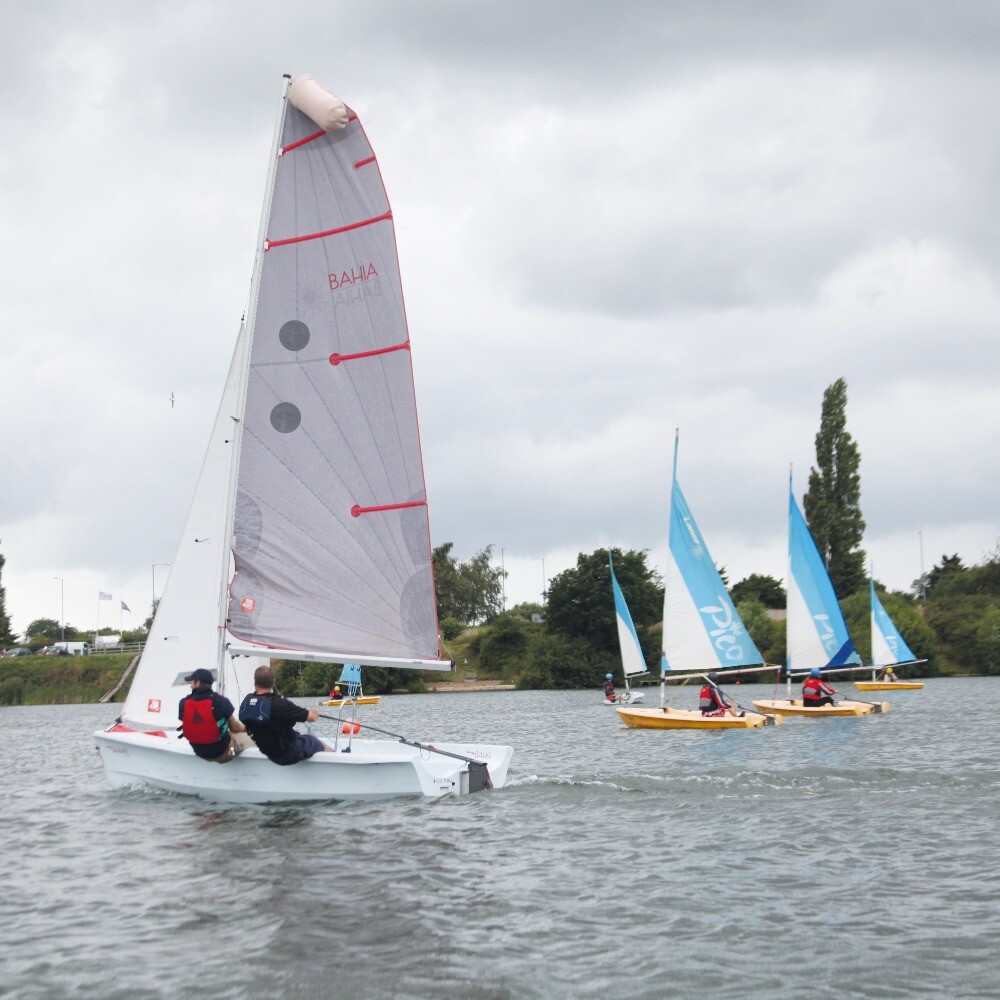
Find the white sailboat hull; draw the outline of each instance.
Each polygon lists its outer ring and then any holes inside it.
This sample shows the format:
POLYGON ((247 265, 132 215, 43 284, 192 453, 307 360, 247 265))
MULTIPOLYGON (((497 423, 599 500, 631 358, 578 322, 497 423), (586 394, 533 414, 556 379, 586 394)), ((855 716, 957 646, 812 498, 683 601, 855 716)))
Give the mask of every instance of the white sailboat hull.
MULTIPOLYGON (((468 763, 393 741, 353 739, 349 752, 322 753, 292 766, 273 765, 258 749, 248 749, 228 764, 218 765, 196 757, 185 740, 177 739, 174 733, 160 735, 119 728, 94 734, 109 783, 114 787, 148 786, 219 802, 247 804, 333 800, 342 801, 371 801, 403 796, 429 798, 466 794, 471 790, 468 763)), ((514 748, 500 745, 438 743, 436 748, 485 762, 494 788, 503 787, 514 748)))
POLYGON ((612 706, 630 704, 635 704, 644 701, 645 695, 643 692, 626 692, 611 699, 605 698, 603 704, 612 706))

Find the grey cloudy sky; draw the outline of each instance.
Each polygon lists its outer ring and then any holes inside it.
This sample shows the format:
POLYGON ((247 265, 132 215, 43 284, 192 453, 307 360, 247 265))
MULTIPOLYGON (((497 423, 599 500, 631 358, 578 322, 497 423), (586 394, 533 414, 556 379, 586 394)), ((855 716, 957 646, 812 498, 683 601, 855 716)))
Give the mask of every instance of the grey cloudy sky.
POLYGON ((955 551, 972 564, 994 549, 1000 535, 998 218, 1000 5, 956 2, 424 2, 0 2, 4 32, 0 44, 0 358, 0 536, 8 610, 17 631, 37 617, 65 617, 78 627, 140 623, 163 583, 193 490, 246 297, 282 73, 310 73, 358 111, 377 154, 393 208, 412 340, 433 537, 464 559, 491 543, 509 571, 508 602, 537 599, 547 577, 601 545, 646 549, 658 567, 665 551, 673 430, 681 427, 680 480, 716 559, 735 581, 752 572, 785 576, 787 470, 794 462, 800 498, 809 472, 823 389, 842 375, 849 384, 848 427, 861 448, 865 545, 881 581, 905 589, 924 567, 955 551))

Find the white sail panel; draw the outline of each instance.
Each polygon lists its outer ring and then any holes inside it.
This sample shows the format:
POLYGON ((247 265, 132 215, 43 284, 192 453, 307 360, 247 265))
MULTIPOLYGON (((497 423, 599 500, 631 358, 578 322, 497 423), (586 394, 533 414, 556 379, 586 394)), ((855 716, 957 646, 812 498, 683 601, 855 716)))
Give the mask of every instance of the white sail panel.
POLYGON ((672 491, 668 554, 665 579, 663 630, 664 670, 688 672, 709 671, 760 664, 763 660, 731 599, 680 487, 675 474, 672 491))
MULTIPOLYGON (((191 690, 182 677, 199 667, 213 670, 230 699, 246 689, 246 682, 218 676, 220 657, 220 628, 223 618, 223 582, 227 577, 231 557, 227 547, 226 510, 234 434, 234 416, 237 412, 241 365, 247 332, 241 328, 196 488, 181 539, 123 710, 123 720, 139 725, 168 728, 177 726, 178 701, 191 690)), ((261 661, 245 664, 252 670, 261 661)))
POLYGON ((644 656, 630 612, 614 572, 613 561, 609 552, 609 560, 616 613, 616 619, 624 676, 628 678, 648 671, 644 656))
POLYGON ((916 657, 901 635, 880 601, 875 591, 874 582, 870 580, 871 624, 872 664, 882 666, 915 660, 916 657))
POLYGON ((789 671, 809 670, 815 667, 838 667, 861 662, 850 637, 830 578, 793 493, 790 478, 789 487, 789 564, 787 626, 787 667, 789 671))
POLYGON ((277 162, 253 332, 239 466, 233 544, 237 573, 230 590, 229 630, 238 640, 284 650, 337 650, 358 663, 370 657, 434 659, 439 654, 429 531, 408 338, 390 209, 371 147, 354 115, 345 130, 317 135, 314 122, 288 105, 281 134, 282 155, 277 162))

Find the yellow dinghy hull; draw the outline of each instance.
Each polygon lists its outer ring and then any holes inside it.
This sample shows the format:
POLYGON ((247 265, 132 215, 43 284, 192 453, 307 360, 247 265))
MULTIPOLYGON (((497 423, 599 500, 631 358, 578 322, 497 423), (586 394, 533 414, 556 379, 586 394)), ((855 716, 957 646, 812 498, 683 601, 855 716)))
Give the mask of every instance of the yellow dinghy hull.
MULTIPOLYGON (((635 728, 660 729, 691 729, 706 730, 758 728, 772 723, 772 720, 761 714, 749 713, 742 717, 726 716, 703 716, 700 711, 690 711, 667 708, 641 708, 619 707, 615 709, 627 726, 635 728)), ((781 718, 776 715, 773 719, 773 724, 780 724, 781 718)))
POLYGON ((905 682, 901 681, 893 682, 867 681, 855 681, 854 685, 858 690, 867 691, 916 690, 921 690, 924 686, 924 682, 905 682))
POLYGON ((381 696, 377 695, 375 696, 364 696, 354 699, 327 700, 319 702, 319 705, 326 707, 341 707, 345 704, 370 705, 379 704, 381 696))
POLYGON ((755 700, 752 704, 758 711, 768 714, 797 716, 826 717, 831 716, 836 717, 870 715, 878 709, 885 713, 889 708, 889 702, 873 703, 844 700, 834 705, 814 706, 805 706, 801 700, 755 700))

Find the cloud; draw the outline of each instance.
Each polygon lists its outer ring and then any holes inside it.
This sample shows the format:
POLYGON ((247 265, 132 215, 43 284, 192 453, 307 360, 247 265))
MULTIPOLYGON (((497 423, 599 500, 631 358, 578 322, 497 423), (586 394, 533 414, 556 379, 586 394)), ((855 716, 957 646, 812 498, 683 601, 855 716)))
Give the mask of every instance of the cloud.
POLYGON ((975 563, 1000 537, 996 464, 997 197, 998 12, 978 4, 682 3, 476 5, 449 0, 431 6, 376 3, 338 8, 290 1, 277 19, 267 6, 184 2, 17 5, 0 44, 5 144, 0 154, 2 350, 0 532, 8 610, 19 628, 53 610, 53 576, 65 578, 68 618, 89 624, 96 590, 119 589, 133 609, 152 596, 151 565, 172 559, 246 300, 281 72, 310 72, 356 108, 375 147, 392 204, 410 328, 435 545, 453 539, 459 559, 494 543, 512 570, 508 600, 538 592, 542 557, 549 577, 600 545, 647 549, 656 565, 663 559, 674 427, 682 428, 679 475, 715 557, 736 579, 753 571, 784 575, 785 493, 790 462, 801 494, 811 464, 823 389, 841 375, 849 381, 848 427, 861 447, 866 543, 882 579, 901 587, 914 578, 914 539, 922 531, 928 566, 946 550, 975 563))

